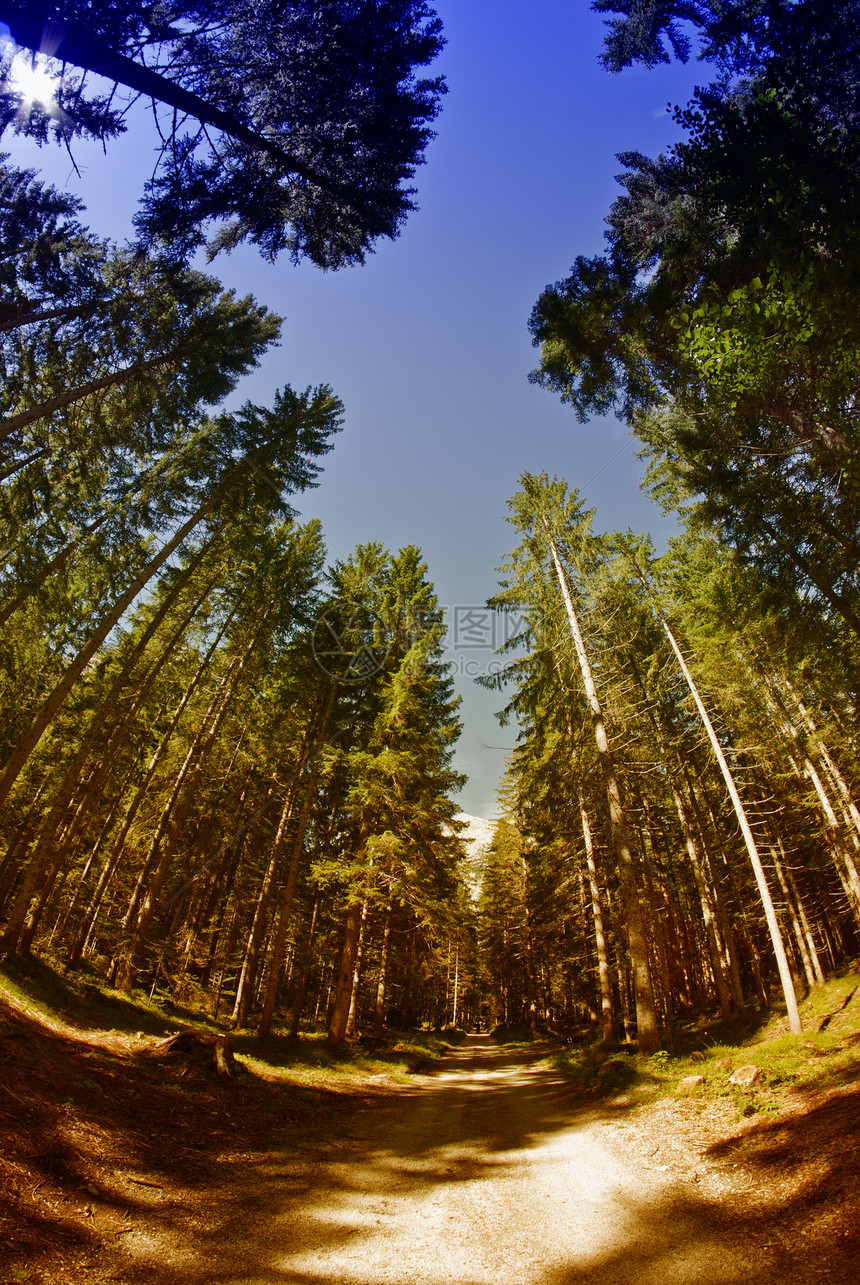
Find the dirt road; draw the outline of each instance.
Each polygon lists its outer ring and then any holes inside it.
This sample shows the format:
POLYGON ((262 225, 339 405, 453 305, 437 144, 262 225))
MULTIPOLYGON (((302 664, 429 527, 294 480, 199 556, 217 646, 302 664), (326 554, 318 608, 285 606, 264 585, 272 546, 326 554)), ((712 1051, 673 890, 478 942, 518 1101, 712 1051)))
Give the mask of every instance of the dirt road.
POLYGON ((743 1238, 715 1205, 696 1196, 695 1188, 625 1153, 622 1112, 584 1107, 539 1056, 502 1050, 486 1037, 474 1036, 435 1075, 424 1077, 411 1094, 357 1115, 324 1142, 272 1153, 236 1174, 229 1197, 217 1208, 204 1208, 194 1223, 166 1208, 127 1244, 128 1281, 171 1281, 189 1285, 421 1285, 717 1285, 750 1285, 767 1280, 744 1255, 743 1238))

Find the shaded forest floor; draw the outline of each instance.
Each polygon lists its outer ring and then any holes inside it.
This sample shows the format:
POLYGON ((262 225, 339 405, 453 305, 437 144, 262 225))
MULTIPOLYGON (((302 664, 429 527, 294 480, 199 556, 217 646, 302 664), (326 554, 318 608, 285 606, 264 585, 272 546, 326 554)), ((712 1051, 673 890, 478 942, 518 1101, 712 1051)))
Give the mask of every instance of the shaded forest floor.
MULTIPOLYGON (((373 1055, 360 1050, 335 1060, 315 1040, 273 1040, 263 1053, 250 1036, 234 1039, 239 1068, 234 1080, 220 1079, 210 1058, 158 1055, 155 1046, 165 1035, 192 1026, 215 1029, 191 1013, 173 1012, 67 980, 41 964, 0 976, 0 1281, 41 1283, 126 1281, 125 1241, 171 1211, 186 1218, 229 1197, 232 1173, 265 1164, 274 1152, 299 1155, 347 1146, 353 1121, 417 1090, 413 1073, 431 1071, 444 1050, 443 1042, 417 1033, 392 1038, 373 1055)), ((569 1078, 572 1112, 588 1101, 617 1136, 632 1165, 663 1172, 746 1222, 775 1281, 850 1283, 860 1278, 860 1083, 860 978, 844 977, 804 1002, 805 1035, 790 1040, 780 1031, 780 1017, 731 1032, 701 1025, 684 1030, 679 1055, 640 1059, 614 1052, 544 1050, 569 1078), (744 1090, 728 1084, 733 1070, 751 1063, 762 1069, 758 1083, 744 1090), (693 1074, 700 1083, 680 1083, 693 1074)))
POLYGON ((703 1019, 677 1029, 674 1054, 663 1051, 650 1058, 631 1057, 622 1049, 563 1049, 554 1058, 579 1095, 598 1099, 613 1113, 610 1126, 617 1130, 632 1164, 644 1170, 660 1170, 746 1225, 775 1281, 855 1285, 860 1276, 860 973, 853 970, 808 994, 800 1005, 804 1034, 791 1037, 783 1008, 765 1015, 753 1012, 729 1024, 703 1019), (757 1068, 755 1083, 734 1085, 731 1077, 742 1068, 757 1068))
POLYGON ((218 1028, 198 1014, 123 996, 66 978, 36 962, 0 973, 0 1281, 40 1283, 123 1280, 122 1238, 145 1225, 153 1209, 216 1202, 231 1165, 260 1163, 276 1148, 302 1150, 327 1139, 333 1144, 354 1117, 409 1086, 415 1073, 430 1069, 445 1052, 445 1042, 415 1033, 389 1037, 373 1055, 358 1046, 341 1059, 329 1054, 318 1039, 272 1039, 263 1051, 251 1035, 232 1036, 238 1063, 234 1079, 219 1078, 212 1056, 158 1055, 157 1047, 167 1036, 193 1027, 205 1034, 218 1028))

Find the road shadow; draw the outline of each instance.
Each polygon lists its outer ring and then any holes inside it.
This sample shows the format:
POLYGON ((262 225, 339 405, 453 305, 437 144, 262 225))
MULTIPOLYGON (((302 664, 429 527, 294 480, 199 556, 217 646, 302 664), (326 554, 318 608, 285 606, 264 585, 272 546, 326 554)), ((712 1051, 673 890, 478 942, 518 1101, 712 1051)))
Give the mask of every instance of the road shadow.
MULTIPOLYGON (((624 1118, 630 1107, 585 1098, 548 1063, 546 1046, 527 1050, 495 1046, 488 1036, 474 1037, 447 1058, 437 1073, 399 1091, 349 1092, 270 1084, 250 1074, 230 1085, 78 1045, 18 1020, 8 1019, 0 1049, 0 1126, 9 1107, 26 1136, 27 1160, 36 1181, 74 1201, 90 1201, 95 1227, 87 1236, 11 1197, 19 1247, 68 1235, 69 1249, 88 1250, 112 1279, 139 1285, 403 1285, 435 1277, 380 1275, 372 1264, 385 1251, 389 1196, 455 1214, 488 1177, 508 1178, 528 1154, 565 1135, 624 1118), (40 1106, 31 1112, 21 1085, 28 1085, 40 1106), (296 1256, 326 1267, 296 1271, 296 1256), (14 1053, 17 1079, 6 1078, 14 1053), (3 1096, 11 1083, 18 1098, 3 1096)), ((643 1196, 620 1191, 613 1203, 615 1225, 610 1239, 567 1256, 561 1241, 546 1261, 517 1264, 521 1211, 513 1207, 506 1261, 518 1285, 726 1285, 857 1285, 856 1195, 845 1205, 854 1173, 859 1093, 841 1098, 846 1151, 825 1159, 787 1204, 706 1199, 689 1184, 665 1182, 658 1195, 643 1181, 643 1196), (842 1224, 820 1238, 812 1261, 793 1233, 815 1207, 842 1200, 842 1224)), ((791 1166, 808 1145, 808 1116, 756 1125, 756 1146, 744 1154, 746 1167, 763 1176, 791 1166)), ((823 1139, 833 1127, 833 1107, 823 1104, 811 1123, 823 1139)), ((439 1275, 457 1285, 486 1285, 493 1275, 439 1275)), ((728 1156, 715 1147, 712 1160, 724 1163, 728 1156)))
MULTIPOLYGON (((495 1048, 487 1037, 473 1037, 465 1047, 450 1055, 440 1072, 394 1102, 358 1104, 320 1136, 306 1135, 298 1148, 274 1146, 267 1154, 248 1155, 246 1163, 225 1162, 216 1215, 189 1240, 187 1217, 179 1210, 165 1210, 156 1216, 158 1257, 147 1254, 127 1265, 126 1281, 155 1281, 165 1254, 170 1264, 171 1280, 187 1285, 247 1285, 259 1282, 298 1285, 363 1285, 397 1278, 376 1272, 375 1253, 386 1254, 383 1210, 392 1190, 403 1200, 434 1201, 455 1211, 473 1184, 508 1175, 522 1154, 573 1128, 585 1129, 624 1115, 626 1108, 584 1100, 544 1062, 546 1050, 495 1048), (295 1257, 329 1264, 317 1272, 296 1270, 295 1257), (250 1250, 248 1224, 260 1225, 250 1250), (265 1226, 257 1217, 265 1209, 265 1226)), ((669 1183, 656 1199, 652 1188, 640 1198, 621 1193, 614 1203, 616 1226, 611 1244, 586 1248, 571 1262, 559 1245, 558 1261, 536 1268, 517 1261, 518 1210, 511 1209, 510 1278, 551 1285, 759 1285, 856 1281, 854 1243, 834 1244, 812 1264, 791 1248, 791 1223, 816 1195, 811 1191, 782 1208, 703 1198, 683 1184, 669 1183)), ((787 1155, 804 1141, 784 1124, 779 1142, 787 1155)), ((471 1285, 468 1275, 439 1277, 471 1285)), ((819 1190, 824 1197, 829 1176, 819 1175, 819 1190)), ((492 1276, 479 1275, 473 1285, 484 1285, 492 1276)))

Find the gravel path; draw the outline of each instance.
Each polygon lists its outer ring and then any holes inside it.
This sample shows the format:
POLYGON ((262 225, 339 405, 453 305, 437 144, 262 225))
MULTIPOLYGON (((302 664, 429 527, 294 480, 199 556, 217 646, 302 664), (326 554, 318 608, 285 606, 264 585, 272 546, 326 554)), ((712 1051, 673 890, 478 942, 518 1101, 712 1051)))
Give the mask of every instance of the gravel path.
POLYGON ((435 1285, 745 1285, 763 1281, 713 1204, 691 1195, 677 1179, 625 1156, 623 1130, 611 1125, 606 1109, 585 1108, 538 1055, 507 1051, 475 1035, 435 1075, 424 1077, 410 1094, 385 1107, 361 1113, 327 1142, 269 1156, 246 1174, 225 1206, 204 1216, 195 1231, 184 1219, 164 1222, 154 1242, 136 1244, 137 1273, 123 1279, 169 1280, 197 1285, 435 1285))

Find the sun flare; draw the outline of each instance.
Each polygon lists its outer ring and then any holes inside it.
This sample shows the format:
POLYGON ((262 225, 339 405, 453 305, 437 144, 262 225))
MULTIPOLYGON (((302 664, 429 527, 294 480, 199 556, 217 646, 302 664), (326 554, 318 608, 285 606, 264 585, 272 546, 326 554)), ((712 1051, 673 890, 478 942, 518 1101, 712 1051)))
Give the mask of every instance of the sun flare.
POLYGON ((38 104, 43 107, 50 107, 55 101, 58 81, 45 65, 33 62, 30 58, 18 57, 12 64, 7 82, 10 88, 21 96, 27 106, 38 104))

